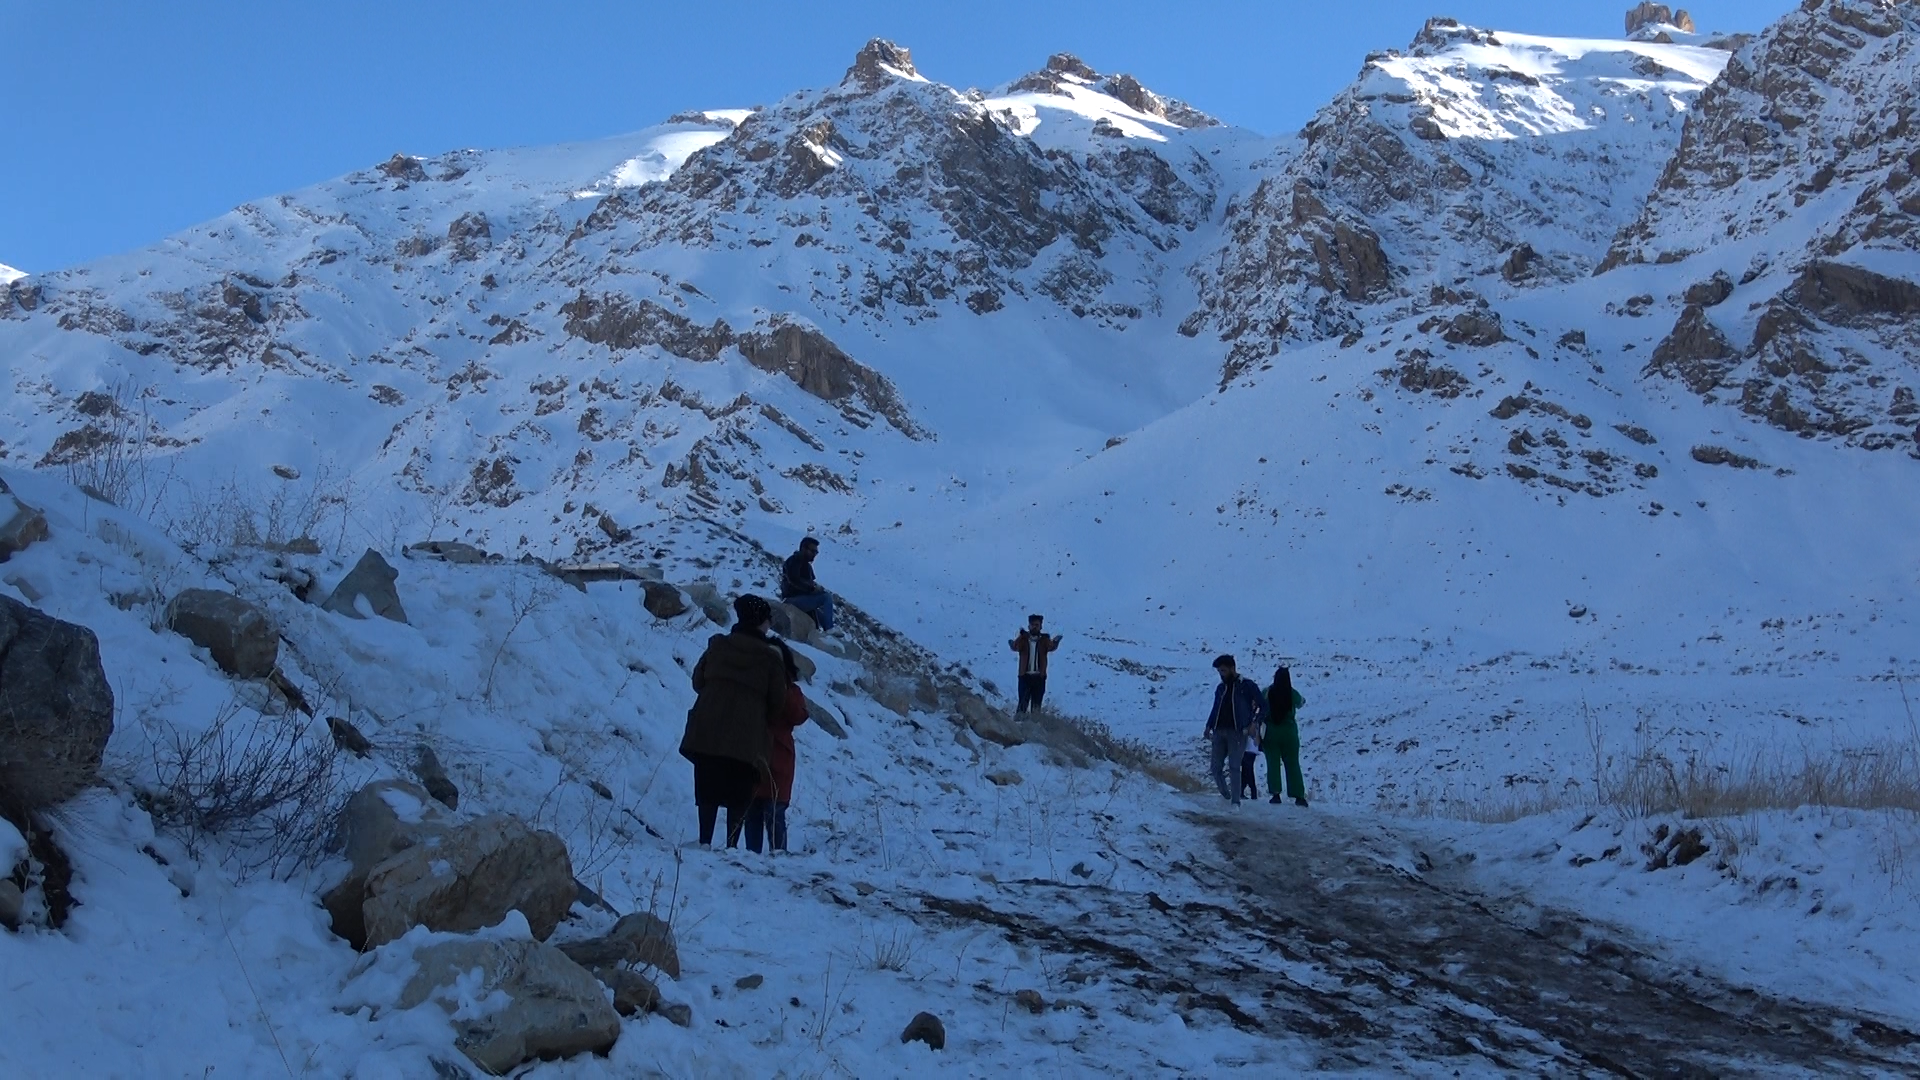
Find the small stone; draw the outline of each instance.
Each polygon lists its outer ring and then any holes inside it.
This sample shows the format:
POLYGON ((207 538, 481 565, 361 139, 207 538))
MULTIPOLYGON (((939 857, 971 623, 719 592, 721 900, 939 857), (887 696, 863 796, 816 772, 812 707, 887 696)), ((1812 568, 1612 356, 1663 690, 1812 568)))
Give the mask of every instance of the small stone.
POLYGON ((451 810, 458 808, 458 790, 445 771, 433 749, 429 745, 422 744, 417 747, 414 765, 414 772, 430 796, 451 810))
POLYGON ((690 1027, 693 1019, 693 1012, 690 1005, 682 1003, 660 1003, 655 1005, 653 1012, 664 1017, 674 1024, 684 1028, 690 1027))
POLYGON ((658 987, 652 980, 633 970, 616 966, 595 968, 592 973, 614 993, 614 1008, 623 1018, 650 1013, 660 999, 658 987))
POLYGON ((327 719, 329 730, 337 747, 362 758, 369 757, 373 745, 362 732, 347 719, 335 716, 327 719))
POLYGON ((997 786, 1016 786, 1023 783, 1023 777, 1017 771, 1010 769, 999 769, 986 773, 986 779, 997 786))
POLYGON ((876 887, 869 883, 862 881, 856 881, 851 884, 857 893, 863 897, 872 895, 876 891, 876 887))
POLYGON ((1035 1015, 1043 1014, 1047 1008, 1047 1004, 1038 991, 1031 989, 1023 989, 1016 992, 1013 996, 1015 1003, 1035 1015))
POLYGON ((1571 618, 1578 619, 1585 618, 1588 614, 1588 608, 1583 605, 1576 605, 1569 608, 1568 614, 1571 618))
POLYGON ((917 1014, 902 1032, 900 1040, 903 1044, 912 1041, 921 1041, 935 1051, 944 1049, 946 1038, 944 1026, 939 1018, 928 1012, 923 1011, 917 1014))
POLYGON ((757 989, 764 984, 764 977, 759 974, 753 974, 738 979, 735 984, 737 990, 752 990, 757 989))

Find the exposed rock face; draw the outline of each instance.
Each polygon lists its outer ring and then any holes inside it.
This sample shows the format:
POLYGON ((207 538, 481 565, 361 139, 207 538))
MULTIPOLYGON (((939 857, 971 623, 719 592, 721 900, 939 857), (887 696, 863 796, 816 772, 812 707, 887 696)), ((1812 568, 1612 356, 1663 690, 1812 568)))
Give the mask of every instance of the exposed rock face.
POLYGON ((1589 272, 1655 179, 1659 161, 1679 139, 1684 115, 1674 107, 1704 86, 1692 76, 1662 69, 1639 74, 1641 88, 1571 68, 1537 75, 1497 66, 1485 59, 1491 34, 1440 17, 1427 22, 1407 52, 1371 56, 1356 83, 1321 111, 1302 131, 1296 153, 1282 158, 1252 193, 1226 208, 1227 244, 1195 267, 1202 306, 1181 328, 1188 334, 1208 327, 1229 343, 1228 378, 1271 355, 1286 341, 1344 336, 1359 328, 1363 307, 1496 270, 1514 287, 1537 287, 1589 272), (1602 114, 1632 122, 1577 123, 1542 139, 1541 114, 1508 107, 1515 98, 1557 102, 1566 116, 1602 114))
POLYGON ((1643 0, 1638 5, 1628 11, 1625 18, 1625 33, 1631 37, 1643 30, 1669 26, 1690 33, 1694 32, 1694 22, 1685 10, 1676 12, 1667 5, 1643 0))
POLYGON ((1688 287, 1683 296, 1684 303, 1690 306, 1713 307, 1722 303, 1731 296, 1735 289, 1733 279, 1723 270, 1716 270, 1710 278, 1688 287))
POLYGON ((845 76, 843 81, 853 83, 868 91, 880 90, 892 79, 918 79, 918 73, 912 62, 910 50, 885 40, 876 38, 869 41, 860 51, 845 76))
POLYGON ((1141 113, 1157 117, 1182 128, 1202 128, 1219 126, 1218 120, 1180 101, 1161 97, 1146 88, 1131 75, 1123 74, 1104 76, 1073 54, 1059 53, 1050 57, 1042 70, 1022 77, 1009 85, 1008 90, 1047 93, 1065 93, 1069 86, 1082 86, 1110 96, 1141 113))
POLYGON ((265 678, 277 665, 279 640, 278 633, 263 610, 232 593, 205 589, 189 589, 181 592, 168 604, 165 614, 168 627, 209 651, 216 663, 231 676, 246 679, 265 678))
POLYGON ((0 594, 0 805, 20 813, 61 802, 94 782, 104 751, 113 729, 114 696, 101 663, 97 638, 90 629, 58 620, 0 594))
POLYGON ((1733 366, 1738 352, 1724 334, 1714 325, 1702 306, 1690 305, 1685 310, 1669 335, 1655 347, 1647 372, 1677 378, 1696 393, 1706 393, 1719 384, 1733 366))
MULTIPOLYGON (((1920 332, 1911 316, 1920 297, 1913 283, 1864 268, 1871 257, 1841 258, 1855 251, 1896 252, 1905 259, 1920 241, 1916 225, 1920 140, 1909 91, 1920 65, 1920 16, 1913 4, 1869 0, 1827 0, 1803 5, 1767 30, 1700 99, 1679 147, 1638 219, 1617 237, 1602 269, 1627 263, 1707 260, 1731 239, 1758 249, 1744 278, 1767 299, 1751 346, 1716 379, 1688 379, 1695 391, 1736 390, 1742 410, 1767 423, 1808 436, 1838 437, 1868 448, 1908 446, 1911 425, 1895 413, 1888 383, 1908 384, 1919 374, 1920 332)), ((1689 290, 1689 304, 1708 300, 1689 290)))
POLYGON ((563 1058, 583 1053, 605 1054, 620 1036, 620 1018, 593 975, 554 948, 537 941, 488 937, 431 942, 412 951, 418 969, 395 1003, 402 1010, 433 1000, 447 1010, 455 1027, 455 1045, 488 1075, 505 1075, 522 1063, 539 1059, 563 1058), (506 999, 499 1008, 460 1008, 460 1000, 486 1001, 498 994, 506 999))
POLYGON ((396 585, 398 572, 375 551, 367 549, 356 565, 321 605, 326 610, 356 619, 364 617, 358 609, 357 601, 364 599, 374 615, 406 624, 407 616, 398 596, 396 585))

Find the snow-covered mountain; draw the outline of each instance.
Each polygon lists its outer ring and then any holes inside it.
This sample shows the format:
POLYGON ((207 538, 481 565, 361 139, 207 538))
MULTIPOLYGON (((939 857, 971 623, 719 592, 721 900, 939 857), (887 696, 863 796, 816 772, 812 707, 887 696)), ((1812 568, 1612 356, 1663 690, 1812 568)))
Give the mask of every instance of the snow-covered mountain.
MULTIPOLYGON (((137 409, 175 478, 173 512, 203 521, 210 487, 318 491, 345 507, 335 541, 391 547, 441 524, 494 549, 553 557, 649 557, 645 536, 688 516, 713 517, 778 551, 809 530, 827 535, 830 581, 956 662, 996 671, 1007 613, 1038 606, 1106 638, 1062 703, 1173 738, 1199 689, 1162 686, 1200 655, 1233 644, 1328 665, 1338 655, 1470 669, 1489 656, 1527 654, 1552 671, 1674 669, 1681 645, 1734 640, 1708 666, 1733 672, 1775 645, 1764 623, 1844 612, 1848 654, 1869 667, 1912 654, 1913 509, 1888 497, 1912 468, 1903 290, 1910 290, 1902 110, 1913 6, 1841 0, 1800 11, 1753 40, 1699 37, 1666 22, 1618 41, 1552 39, 1429 21, 1406 51, 1368 57, 1359 78, 1297 135, 1267 139, 1064 54, 992 91, 931 83, 898 45, 870 43, 837 84, 756 109, 690 113, 632 135, 576 146, 408 157, 259 203, 140 251, 11 283, 0 296, 0 348, 18 359, 1 405, 8 461, 55 469, 103 444, 117 416, 137 409), (1871 423, 1815 421, 1820 400, 1874 403, 1871 423), (1737 326, 1716 269, 1751 307, 1737 326)), ((1351 691, 1353 715, 1397 714, 1409 732, 1485 711, 1506 684, 1481 678, 1466 701, 1400 687, 1351 691)), ((1537 717, 1539 776, 1573 768, 1555 746, 1571 700, 1558 691, 1537 717)), ((1732 691, 1688 679, 1634 688, 1703 701, 1732 691)), ((1388 771, 1419 776, 1425 754, 1388 771)))
POLYGON ((28 275, 24 272, 0 263, 0 285, 8 285, 28 275))

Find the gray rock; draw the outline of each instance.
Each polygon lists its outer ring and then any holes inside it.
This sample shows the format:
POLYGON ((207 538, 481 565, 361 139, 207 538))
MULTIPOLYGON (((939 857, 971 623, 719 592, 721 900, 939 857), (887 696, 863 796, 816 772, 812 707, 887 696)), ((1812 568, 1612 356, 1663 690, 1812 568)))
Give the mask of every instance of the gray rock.
POLYGON ((1023 777, 1017 771, 1010 769, 999 769, 991 771, 986 774, 986 779, 997 786, 1016 786, 1023 783, 1023 777))
POLYGON ((448 776, 435 751, 424 743, 417 747, 413 765, 415 774, 430 796, 449 809, 458 809, 458 790, 448 776))
POLYGON ((486 552, 472 545, 456 541, 426 541, 408 546, 402 553, 409 559, 423 559, 441 561, 458 565, 484 564, 492 561, 486 552))
POLYGON ((649 1014, 662 1001, 657 985, 643 974, 623 967, 604 966, 592 969, 593 975, 614 994, 614 1007, 617 1013, 624 1017, 649 1014))
POLYGON ((0 563, 34 543, 48 538, 49 530, 45 517, 37 510, 21 502, 0 482, 0 563))
POLYGON ((764 976, 756 973, 738 979, 735 984, 736 990, 749 991, 760 988, 764 983, 764 976))
POLYGON ((643 603, 646 610, 656 618, 669 619, 679 616, 689 610, 689 606, 682 592, 677 588, 664 582, 656 581, 643 581, 644 599, 643 603))
POLYGON ((623 965, 637 965, 655 968, 676 979, 680 978, 681 970, 676 941, 670 924, 649 912, 636 912, 622 917, 608 933, 598 938, 581 941, 558 943, 558 947, 572 959, 586 967, 595 969, 623 965))
POLYGON ((686 593, 702 611, 708 620, 722 627, 729 626, 733 620, 730 605, 715 584, 710 581, 696 581, 686 587, 686 593))
POLYGON ((773 616, 773 627, 775 632, 788 639, 806 642, 811 642, 818 632, 814 620, 800 609, 784 602, 776 600, 772 602, 773 616))
POLYGON ((18 885, 9 878, 0 878, 0 926, 11 931, 19 928, 24 906, 24 898, 18 885))
POLYGON ((1683 311, 1671 332, 1653 350, 1646 372, 1679 379, 1694 393, 1705 393, 1716 387, 1737 362, 1738 354, 1733 344, 1711 320, 1702 306, 1689 304, 1683 311))
POLYGON ((1016 992, 1013 996, 1014 1003, 1036 1015, 1044 1013, 1047 1008, 1047 1004, 1040 993, 1032 989, 1023 989, 1016 992))
POLYGON ((501 1075, 527 1061, 609 1051, 620 1034, 620 1018, 593 975, 550 946, 527 940, 470 939, 427 944, 413 953, 418 969, 396 1003, 400 1009, 411 1009, 431 999, 447 1010, 455 1027, 455 1045, 488 1075, 501 1075), (436 992, 460 984, 462 997, 484 999, 501 993, 508 1000, 502 1008, 460 1013, 454 996, 436 992), (478 986, 471 983, 477 970, 478 986))
POLYGON ((946 1038, 945 1028, 939 1018, 928 1012, 923 1011, 917 1014, 902 1032, 900 1040, 903 1044, 912 1041, 921 1041, 935 1051, 944 1049, 946 1038))
POLYGON ((361 758, 371 756, 372 744, 362 732, 346 718, 334 716, 326 719, 330 733, 336 746, 361 758))
POLYGON ((676 1025, 685 1028, 691 1027, 693 1016, 691 1006, 683 1003, 666 1003, 656 1002, 653 1012, 664 1017, 676 1025))
POLYGON ((230 592, 198 588, 181 591, 167 606, 165 616, 169 628, 208 650, 220 668, 236 678, 266 678, 277 665, 279 637, 264 610, 230 592))
POLYGON ((831 736, 843 740, 849 737, 839 717, 827 706, 811 697, 807 697, 809 718, 831 736))
POLYGON ((1713 273, 1708 279, 1694 284, 1686 289, 1683 295, 1684 304, 1712 307, 1722 303, 1730 297, 1736 288, 1732 278, 1722 269, 1713 273))
POLYGON ((8 597, 0 596, 0 799, 17 811, 35 810, 65 800, 94 782, 114 722, 115 698, 101 663, 98 640, 90 629, 56 619, 8 597))
POLYGON ((322 904, 332 915, 332 930, 359 949, 365 948, 366 934, 362 909, 367 879, 374 868, 392 856, 429 837, 442 837, 457 821, 438 806, 424 789, 407 780, 379 780, 360 789, 349 799, 336 824, 332 847, 343 852, 351 866, 345 878, 322 895, 322 904))
POLYGON ((367 549, 356 565, 321 605, 326 610, 353 618, 363 618, 356 605, 356 598, 364 597, 373 613, 383 618, 402 623, 409 622, 396 590, 397 571, 372 549, 367 549))
POLYGON ((532 829, 514 817, 495 814, 457 825, 436 837, 428 837, 379 863, 367 876, 361 908, 368 945, 378 945, 398 938, 416 925, 439 931, 467 932, 495 925, 512 909, 524 913, 536 939, 549 938, 578 895, 566 846, 556 834, 532 829))

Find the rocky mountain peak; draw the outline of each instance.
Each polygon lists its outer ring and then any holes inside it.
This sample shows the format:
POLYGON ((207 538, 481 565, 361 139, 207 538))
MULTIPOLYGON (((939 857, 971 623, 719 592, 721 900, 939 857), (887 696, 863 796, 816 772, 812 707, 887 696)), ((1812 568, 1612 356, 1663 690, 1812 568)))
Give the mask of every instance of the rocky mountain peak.
POLYGON ((1428 20, 1413 41, 1409 49, 1410 55, 1429 57, 1461 45, 1498 45, 1498 39, 1493 33, 1468 26, 1448 17, 1435 17, 1428 20))
POLYGON ((1644 30, 1648 36, 1665 30, 1677 30, 1689 34, 1696 33, 1695 24, 1689 12, 1683 9, 1676 11, 1666 5, 1645 0, 1628 11, 1625 17, 1625 31, 1629 37, 1639 35, 1644 30))
POLYGON ((0 286, 4 286, 27 276, 26 273, 4 264, 0 264, 0 286))
POLYGON ((1065 52, 1053 54, 1049 57, 1045 66, 1045 71, 1074 77, 1090 83, 1097 81, 1100 77, 1096 71, 1076 56, 1065 52))
POLYGON ((853 82, 868 90, 877 90, 896 79, 921 80, 920 76, 912 61, 909 49, 886 40, 877 38, 869 41, 856 56, 843 81, 853 82))
POLYGON ((1179 127, 1191 129, 1215 127, 1221 124, 1217 119, 1176 99, 1162 97, 1148 89, 1133 76, 1125 73, 1104 75, 1073 54, 1063 52, 1051 55, 1042 70, 1028 74, 1008 85, 1007 91, 1052 94, 1070 94, 1069 87, 1083 87, 1111 97, 1139 113, 1157 118, 1179 127))

